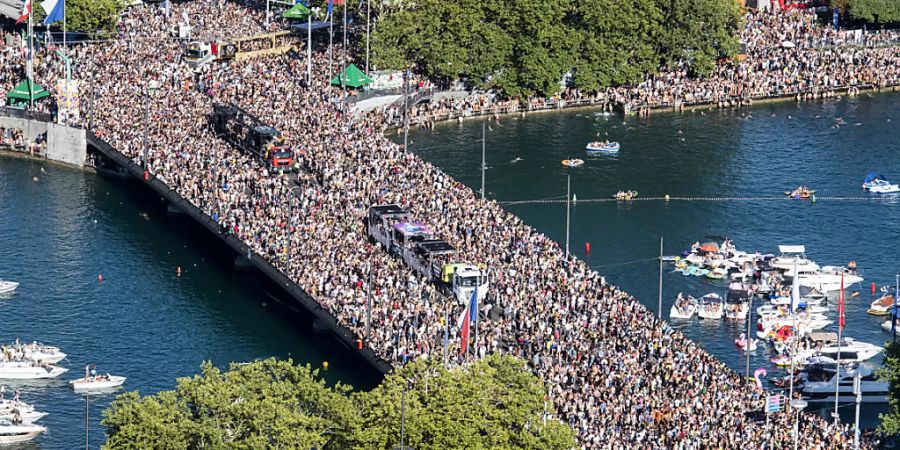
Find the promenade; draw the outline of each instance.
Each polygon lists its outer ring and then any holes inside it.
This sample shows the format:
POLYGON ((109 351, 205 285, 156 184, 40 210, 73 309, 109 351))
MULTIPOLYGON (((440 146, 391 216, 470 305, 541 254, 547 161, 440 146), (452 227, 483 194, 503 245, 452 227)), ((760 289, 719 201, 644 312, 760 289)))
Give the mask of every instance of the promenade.
MULTIPOLYGON (((90 81, 81 96, 94 100, 88 109, 94 135, 130 160, 130 167, 143 167, 152 179, 170 189, 208 218, 210 227, 239 242, 294 283, 358 337, 367 336, 366 292, 372 295, 371 334, 363 345, 393 364, 442 355, 445 311, 455 319, 462 307, 436 294, 434 287, 366 238, 362 220, 371 204, 398 203, 456 247, 464 258, 490 268, 491 288, 481 310, 477 341, 472 342, 475 358, 495 351, 524 357, 546 383, 557 417, 575 428, 583 449, 658 448, 784 448, 792 444, 790 413, 773 414, 769 429, 746 414, 761 409, 761 396, 724 365, 578 259, 565 256, 559 245, 489 200, 484 200, 445 173, 386 139, 383 134, 390 115, 382 112, 354 118, 341 112, 341 89, 329 87, 328 53, 314 52, 312 84, 304 83, 305 56, 293 54, 204 66, 198 75, 179 61, 181 49, 174 41, 120 40, 69 48, 78 61, 76 77, 90 81), (237 103, 284 132, 293 149, 302 152, 301 165, 308 177, 271 176, 257 160, 216 137, 207 120, 215 102, 237 103)), ((259 13, 231 3, 195 2, 174 6, 170 19, 154 6, 132 13, 119 25, 125 35, 137 38, 166 34, 183 13, 191 17, 200 36, 250 34, 267 30, 259 13)), ((871 83, 895 83, 900 74, 896 47, 880 47, 850 52, 853 64, 807 61, 795 75, 762 85, 832 86, 832 79, 853 87, 871 83)), ((852 438, 846 426, 836 427, 814 415, 802 415, 801 449, 849 448, 852 438)), ((642 87, 621 88, 625 98, 649 104, 666 92, 651 82, 642 87)), ((670 85, 689 85, 715 99, 717 82, 681 78, 670 85)), ((467 358, 457 353, 460 332, 450 325, 451 364, 466 364, 467 358)), ((53 79, 57 62, 48 54, 40 76, 53 79)), ((770 60, 794 61, 777 50, 770 60)), ((339 48, 334 61, 343 59, 339 48)))

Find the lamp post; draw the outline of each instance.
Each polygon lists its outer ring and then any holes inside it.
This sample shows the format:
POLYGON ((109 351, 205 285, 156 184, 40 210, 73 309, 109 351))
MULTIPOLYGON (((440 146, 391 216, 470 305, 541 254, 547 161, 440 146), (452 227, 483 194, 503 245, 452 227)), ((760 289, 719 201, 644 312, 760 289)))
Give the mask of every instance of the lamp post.
POLYGON ((808 404, 806 401, 799 399, 792 399, 790 402, 791 407, 796 410, 796 418, 793 429, 794 447, 793 445, 794 450, 798 450, 799 440, 799 419, 801 411, 806 408, 808 404))

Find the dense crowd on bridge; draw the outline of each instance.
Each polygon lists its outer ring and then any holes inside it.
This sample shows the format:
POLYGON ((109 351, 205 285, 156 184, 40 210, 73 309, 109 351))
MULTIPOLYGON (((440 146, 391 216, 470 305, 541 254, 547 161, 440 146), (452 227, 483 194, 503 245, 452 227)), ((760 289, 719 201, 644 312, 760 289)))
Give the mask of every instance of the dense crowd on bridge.
MULTIPOLYGON (((747 413, 761 410, 761 397, 737 374, 576 258, 566 258, 559 245, 492 202, 479 199, 472 190, 384 137, 386 115, 352 116, 343 112, 341 88, 329 87, 328 52, 314 52, 312 83, 305 82, 306 56, 294 54, 210 64, 197 73, 179 61, 180 44, 160 38, 186 13, 200 35, 263 33, 261 14, 231 3, 203 1, 178 4, 168 18, 156 7, 131 11, 121 24, 123 37, 145 37, 74 46, 68 50, 79 60, 75 77, 84 80, 82 110, 92 118, 92 131, 188 199, 292 279, 381 356, 396 365, 415 358, 443 355, 444 314, 455 319, 463 307, 444 297, 400 261, 367 240, 363 221, 369 205, 399 203, 460 250, 463 258, 488 268, 492 285, 482 309, 473 358, 496 351, 522 356, 547 383, 558 417, 577 431, 581 446, 588 449, 786 448, 791 444, 791 414, 774 414, 768 430, 747 413), (271 175, 258 161, 216 137, 208 122, 213 102, 231 102, 247 109, 283 132, 295 150, 301 151, 302 176, 271 175), (366 339, 366 292, 372 287, 372 334, 366 339), (205 23, 200 17, 217 17, 205 23)), ((804 449, 850 448, 851 432, 812 415, 804 415, 800 440, 804 449)), ((832 71, 817 69, 818 75, 832 77, 898 76, 882 65, 898 56, 854 55, 874 65, 832 71)), ((460 334, 451 318, 451 363, 465 363, 467 356, 457 354, 460 334)), ((660 90, 650 85, 615 91, 631 100, 660 90)), ((39 80, 52 80, 56 64, 50 55, 39 68, 39 80)), ((761 37, 753 48, 767 45, 761 37)))
MULTIPOLYGON (((900 86, 900 31, 885 30, 863 34, 858 30, 837 30, 817 23, 815 14, 810 10, 795 9, 788 12, 747 12, 740 38, 747 52, 737 60, 720 62, 711 76, 700 78, 691 76, 686 67, 664 67, 654 74, 649 74, 638 85, 612 87, 600 92, 592 93, 569 89, 551 99, 534 98, 523 101, 501 99, 488 93, 477 92, 464 98, 454 97, 418 106, 411 117, 412 124, 429 125, 433 122, 476 115, 511 113, 536 109, 554 109, 565 105, 590 103, 611 110, 616 107, 641 114, 649 114, 653 108, 680 108, 691 105, 707 105, 715 107, 731 107, 749 104, 758 99, 789 96, 801 100, 832 96, 837 89, 855 93, 862 87, 900 86)), ((394 107, 385 107, 379 110, 393 124, 400 124, 402 110, 394 107)))

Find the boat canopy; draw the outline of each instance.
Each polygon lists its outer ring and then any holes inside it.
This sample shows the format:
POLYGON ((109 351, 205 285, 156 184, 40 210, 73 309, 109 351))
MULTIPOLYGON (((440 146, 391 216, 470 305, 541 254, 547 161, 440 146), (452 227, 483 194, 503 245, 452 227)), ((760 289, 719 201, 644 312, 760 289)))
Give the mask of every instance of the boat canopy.
POLYGON ((739 289, 729 290, 725 301, 729 304, 734 304, 745 303, 749 302, 751 296, 748 290, 739 289))
POLYGON ((801 245, 779 245, 779 251, 783 254, 788 254, 805 253, 805 246, 801 245))
POLYGON ((701 303, 710 303, 708 304, 717 303, 722 303, 723 301, 721 297, 719 295, 715 294, 707 294, 700 298, 701 303))
POLYGON ((882 180, 887 181, 885 176, 879 173, 874 172, 870 172, 866 177, 863 183, 867 183, 878 180, 882 180))
POLYGON ((717 243, 713 242, 705 242, 700 246, 699 250, 703 252, 714 253, 719 251, 719 246, 717 243))
POLYGON ((836 333, 832 332, 812 332, 807 336, 813 341, 820 342, 833 342, 837 341, 838 337, 836 333))

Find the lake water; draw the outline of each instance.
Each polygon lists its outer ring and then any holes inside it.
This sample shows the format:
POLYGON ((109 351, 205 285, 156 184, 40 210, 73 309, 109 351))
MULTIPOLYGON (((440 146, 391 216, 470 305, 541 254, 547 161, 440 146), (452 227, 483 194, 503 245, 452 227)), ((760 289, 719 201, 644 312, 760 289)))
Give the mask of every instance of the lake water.
MULTIPOLYGON (((327 336, 312 333, 309 322, 280 310, 251 276, 231 270, 230 261, 209 263, 221 255, 208 249, 215 244, 180 218, 167 215, 154 196, 141 194, 132 184, 34 162, 0 157, 0 278, 20 281, 16 296, 0 300, 0 342, 37 340, 61 348, 69 357, 60 364, 71 370, 56 380, 12 385, 21 389, 22 399, 51 414, 39 422, 50 430, 30 444, 8 447, 18 449, 61 449, 84 448, 86 399, 69 388, 67 381, 84 375, 85 364, 96 364, 99 372, 127 376, 126 388, 146 394, 175 387, 176 378, 195 374, 205 359, 224 367, 230 362, 277 356, 320 367, 325 360, 331 364, 326 377, 366 388, 376 381, 372 373, 327 336), (183 267, 181 277, 175 275, 177 266, 183 267)), ((90 448, 98 448, 103 441, 101 413, 115 394, 90 396, 90 448)))
MULTIPOLYGON (((862 294, 847 301, 845 335, 880 345, 892 337, 879 327, 885 319, 868 315, 869 283, 892 284, 900 270, 900 199, 858 200, 831 200, 827 197, 865 197, 860 186, 868 171, 878 171, 900 182, 900 96, 892 93, 798 104, 792 102, 756 106, 750 109, 658 114, 647 118, 611 116, 588 110, 500 118, 500 123, 490 122, 486 137, 486 187, 488 197, 500 201, 565 198, 567 175, 571 176, 571 191, 580 200, 571 209, 570 251, 639 299, 652 310, 657 311, 659 239, 664 238, 665 255, 676 255, 704 236, 728 236, 740 250, 776 253, 778 244, 803 244, 809 257, 823 265, 842 265, 856 259, 866 285, 851 287, 862 294), (589 199, 608 198, 620 190, 634 189, 643 197, 783 197, 783 191, 805 184, 818 191, 819 201, 759 200, 755 201, 585 202, 589 199), (585 155, 584 145, 598 136, 622 143, 618 156, 594 157, 585 155), (584 166, 564 169, 561 159, 584 158, 584 166), (591 242, 591 255, 585 255, 585 242, 591 242)), ((444 124, 433 130, 410 133, 410 149, 477 191, 480 187, 482 122, 473 120, 462 124, 444 124)), ((744 355, 732 342, 747 325, 695 320, 673 324, 740 373, 745 371, 744 355)), ((510 205, 506 208, 562 244, 565 240, 565 202, 510 205)), ((709 292, 726 293, 726 283, 672 273, 671 264, 663 277, 663 313, 665 318, 678 291, 698 297, 709 292)), ((762 347, 752 354, 751 368, 764 367, 777 374, 769 360, 774 353, 762 347)), ((864 424, 872 425, 879 408, 864 406, 864 424)), ((852 407, 842 407, 843 418, 852 417, 852 407)), ((836 321, 834 301, 829 316, 836 321)), ((834 324, 825 331, 837 331, 834 324)))

